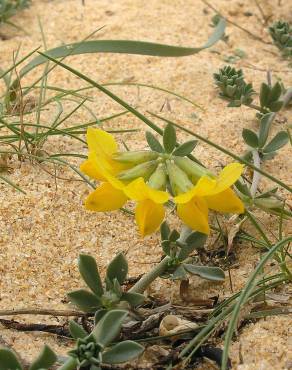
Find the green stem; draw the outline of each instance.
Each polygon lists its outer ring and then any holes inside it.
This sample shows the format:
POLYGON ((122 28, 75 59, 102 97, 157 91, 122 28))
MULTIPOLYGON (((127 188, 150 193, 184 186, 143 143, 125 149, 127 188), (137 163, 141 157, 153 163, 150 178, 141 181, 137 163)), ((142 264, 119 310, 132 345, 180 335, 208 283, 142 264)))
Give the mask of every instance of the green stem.
POLYGON ((171 259, 168 255, 163 260, 150 271, 141 278, 129 291, 131 293, 143 293, 152 282, 157 278, 165 271, 168 266, 168 264, 171 259))
POLYGON ((60 367, 59 366, 58 370, 74 370, 76 369, 78 364, 77 365, 77 360, 75 358, 71 357, 69 357, 65 363, 60 367))

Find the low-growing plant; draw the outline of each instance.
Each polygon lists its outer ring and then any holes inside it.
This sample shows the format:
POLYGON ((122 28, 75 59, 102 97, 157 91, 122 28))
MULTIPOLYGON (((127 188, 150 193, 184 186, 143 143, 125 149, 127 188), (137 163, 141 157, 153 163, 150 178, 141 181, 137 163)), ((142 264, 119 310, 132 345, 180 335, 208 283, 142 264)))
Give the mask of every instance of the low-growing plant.
POLYGON ((292 58, 292 29, 291 25, 287 22, 279 20, 274 23, 270 28, 269 26, 269 32, 275 44, 281 52, 283 57, 286 58, 292 58))

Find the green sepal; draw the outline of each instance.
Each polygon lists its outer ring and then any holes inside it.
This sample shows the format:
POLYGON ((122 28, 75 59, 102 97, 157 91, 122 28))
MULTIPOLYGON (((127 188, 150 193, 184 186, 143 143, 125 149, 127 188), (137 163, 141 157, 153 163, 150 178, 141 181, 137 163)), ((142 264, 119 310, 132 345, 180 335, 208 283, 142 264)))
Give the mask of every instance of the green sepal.
POLYGON ((45 369, 49 369, 54 365, 57 360, 57 356, 56 355, 54 352, 49 346, 45 345, 42 350, 40 354, 37 359, 33 361, 33 362, 29 368, 29 370, 36 370, 45 369))
POLYGON ((173 125, 169 123, 165 128, 163 134, 163 144, 166 152, 168 153, 172 153, 175 148, 176 142, 176 133, 174 128, 173 125))
POLYGON ((89 255, 81 254, 79 255, 78 264, 80 273, 85 282, 92 291, 92 292, 98 296, 101 296, 103 293, 103 289, 101 280, 95 259, 91 256, 89 255))
POLYGON ((121 285, 125 280, 128 273, 128 265, 127 261, 124 256, 123 253, 119 253, 110 263, 108 266, 106 273, 106 277, 111 281, 112 281, 116 278, 121 285))

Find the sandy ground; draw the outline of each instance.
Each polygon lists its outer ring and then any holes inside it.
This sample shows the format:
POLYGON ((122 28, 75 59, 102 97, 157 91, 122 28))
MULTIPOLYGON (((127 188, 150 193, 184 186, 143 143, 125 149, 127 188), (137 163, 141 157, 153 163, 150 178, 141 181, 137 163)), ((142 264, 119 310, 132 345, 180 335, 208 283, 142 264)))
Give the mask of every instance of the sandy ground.
MULTIPOLYGON (((97 214, 85 212, 81 204, 90 189, 67 170, 58 169, 58 175, 71 181, 56 181, 38 165, 27 162, 20 164, 15 158, 11 163, 11 179, 26 191, 26 196, 1 183, 0 244, 0 309, 32 307, 69 308, 64 299, 67 292, 82 285, 76 266, 78 253, 89 253, 95 256, 102 272, 115 253, 124 250, 129 260, 131 277, 147 271, 161 256, 157 234, 145 240, 139 238, 132 218, 124 213, 97 214)), ((231 55, 235 48, 243 49, 247 56, 235 66, 244 68, 247 81, 252 81, 256 90, 265 78, 266 70, 273 70, 273 76, 282 79, 287 87, 292 83, 292 73, 273 45, 258 42, 236 27, 229 26, 227 32, 230 38, 229 44, 219 43, 210 51, 184 58, 162 58, 109 54, 68 57, 67 63, 99 82, 137 82, 157 85, 184 95, 203 107, 204 111, 163 93, 144 88, 126 87, 111 87, 114 92, 143 111, 149 110, 158 113, 167 96, 172 110, 162 112, 167 117, 179 121, 189 128, 240 155, 244 149, 241 133, 243 127, 256 127, 254 112, 248 108, 228 109, 225 102, 218 99, 211 75, 225 64, 223 57, 231 55)), ((85 6, 78 0, 34 0, 31 8, 14 17, 13 21, 25 29, 28 35, 3 25, 0 33, 8 36, 8 40, 1 41, 0 65, 3 70, 11 65, 12 53, 21 43, 21 56, 43 43, 37 17, 39 15, 45 34, 48 48, 80 40, 101 26, 106 26, 95 35, 95 39, 136 39, 188 46, 201 46, 212 30, 209 26, 212 13, 200 0, 135 0, 123 0, 110 2, 105 0, 85 0, 85 6)), ((282 316, 256 322, 244 328, 231 350, 231 355, 235 369, 246 370, 292 369, 291 317, 282 316)), ((211 3, 234 21, 268 41, 270 41, 254 1, 231 1, 217 0, 211 3)), ((20 333, 16 331, 1 329, 2 337, 29 360, 46 342, 60 353, 66 353, 66 342, 49 335, 20 333)), ((239 267, 231 271, 235 290, 242 287, 259 258, 259 252, 243 242, 235 246, 239 267)), ((140 133, 118 135, 119 140, 124 139, 131 149, 145 147, 143 130, 145 126, 130 114, 104 124, 104 128, 142 128, 140 133)), ((274 160, 265 164, 265 170, 291 185, 291 147, 286 146, 274 160)), ((194 152, 201 161, 215 170, 231 159, 201 143, 194 152)), ((50 153, 86 152, 86 148, 76 141, 57 138, 48 140, 44 149, 50 153)), ((99 92, 90 92, 95 101, 88 104, 99 118, 123 110, 99 92)), ((59 67, 49 77, 49 85, 74 89, 85 84, 59 67)), ((283 18, 292 21, 291 0, 277 7, 275 0, 263 1, 265 13, 275 19, 283 18)), ((199 298, 214 294, 225 295, 230 293, 229 282, 222 285, 203 284, 206 288, 198 293, 199 298)), ((84 109, 73 116, 65 125, 87 122, 93 117, 84 109)), ((280 114, 273 130, 277 133, 290 113, 286 112, 280 114)), ((274 218, 262 214, 262 220, 270 232, 274 231, 274 218)), ((57 318, 26 317, 26 321, 58 323, 57 318)), ((42 114, 42 122, 49 123, 55 111, 54 107, 42 114)), ((158 282, 154 291, 167 297, 166 286, 158 282)), ((33 81, 43 66, 22 81, 23 86, 33 81)), ((287 222, 284 226, 284 234, 290 234, 287 222)), ((193 280, 195 290, 203 283, 193 280)), ((68 111, 75 104, 68 102, 65 107, 68 111)), ((204 369, 214 369, 212 364, 206 363, 204 369)), ((280 189, 280 194, 288 198, 288 194, 280 189)), ((187 135, 179 134, 179 139, 185 139, 187 135)), ((263 179, 261 187, 269 186, 263 179)), ((178 220, 172 219, 173 225, 178 225, 178 220)), ((176 296, 174 287, 171 295, 176 296)), ((25 320, 22 316, 14 319, 25 320)))

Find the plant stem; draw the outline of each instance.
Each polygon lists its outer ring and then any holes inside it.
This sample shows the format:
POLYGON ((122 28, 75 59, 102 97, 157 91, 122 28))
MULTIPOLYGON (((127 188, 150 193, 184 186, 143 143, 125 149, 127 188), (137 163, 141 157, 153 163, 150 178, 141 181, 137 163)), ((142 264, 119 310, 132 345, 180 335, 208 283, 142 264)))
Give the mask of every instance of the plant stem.
POLYGON ((27 308, 29 309, 24 309, 0 310, 0 316, 24 315, 39 315, 60 316, 66 316, 66 317, 70 316, 74 317, 74 316, 78 317, 82 316, 86 316, 87 314, 81 311, 65 310, 44 309, 43 309, 27 308))
POLYGON ((150 271, 141 278, 129 291, 131 293, 143 293, 151 283, 165 271, 168 266, 168 262, 172 259, 168 256, 165 256, 163 260, 150 271))
MULTIPOLYGON (((261 178, 261 174, 258 171, 254 170, 252 182, 250 189, 250 192, 253 198, 256 194, 257 189, 261 178)), ((252 153, 254 165, 255 167, 260 168, 261 164, 261 162, 259 154, 257 150, 253 150, 252 153)))

